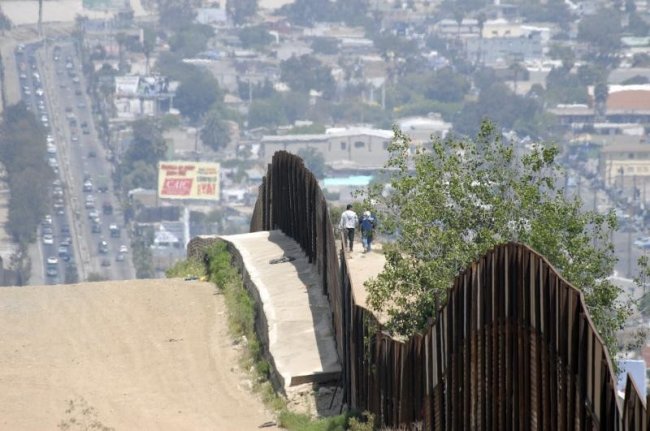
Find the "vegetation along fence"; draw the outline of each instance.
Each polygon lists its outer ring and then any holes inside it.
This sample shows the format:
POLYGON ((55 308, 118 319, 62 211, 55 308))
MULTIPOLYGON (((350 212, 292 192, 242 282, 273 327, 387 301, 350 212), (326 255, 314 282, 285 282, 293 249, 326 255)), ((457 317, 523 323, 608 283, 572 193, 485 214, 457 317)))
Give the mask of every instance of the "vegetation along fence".
MULTIPOLYGON (((251 231, 279 229, 299 242, 318 269, 330 302, 339 353, 343 366, 343 383, 346 400, 352 408, 371 411, 382 425, 408 427, 417 424, 425 429, 533 429, 556 430, 587 429, 614 430, 647 430, 650 422, 646 406, 632 382, 628 380, 624 402, 618 401, 611 360, 589 317, 582 294, 560 277, 545 259, 524 245, 511 243, 499 246, 484 255, 455 279, 446 304, 424 332, 405 341, 396 340, 383 331, 373 314, 355 300, 346 263, 346 249, 337 250, 326 202, 314 177, 304 166, 301 159, 286 152, 280 152, 275 155, 262 184, 251 224, 251 231)), ((204 246, 197 241, 195 248, 204 246)))

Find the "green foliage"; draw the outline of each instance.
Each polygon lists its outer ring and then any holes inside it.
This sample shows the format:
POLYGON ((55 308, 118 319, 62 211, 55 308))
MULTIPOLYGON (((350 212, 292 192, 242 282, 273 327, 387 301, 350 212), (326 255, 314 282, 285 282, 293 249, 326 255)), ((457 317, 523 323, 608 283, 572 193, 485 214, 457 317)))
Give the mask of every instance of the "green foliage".
POLYGON ((523 97, 516 95, 504 84, 496 83, 482 90, 477 101, 466 103, 461 110, 454 118, 454 130, 465 135, 473 135, 477 133, 476 127, 486 118, 496 122, 499 126, 514 130, 522 135, 543 136, 549 131, 549 124, 552 124, 547 114, 545 114, 539 101, 532 97, 523 97))
POLYGON ((45 131, 34 115, 26 109, 24 104, 20 103, 6 108, 2 116, 2 123, 0 127, 0 159, 7 172, 10 193, 8 221, 6 226, 8 231, 16 242, 25 244, 34 240, 38 224, 48 209, 49 202, 48 187, 53 174, 46 162, 46 146, 45 131))
POLYGON ((579 23, 578 28, 578 40, 588 43, 600 54, 607 54, 615 52, 620 48, 621 39, 622 32, 620 14, 617 10, 611 9, 601 9, 596 14, 583 17, 579 23))
POLYGON ((280 13, 285 16, 293 23, 303 26, 311 26, 316 22, 342 22, 349 25, 361 25, 367 23, 366 15, 368 7, 368 0, 350 0, 333 2, 329 1, 315 0, 296 0, 280 9, 280 13))
POLYGON ((313 39, 311 46, 312 49, 315 53, 329 55, 336 55, 339 51, 338 42, 334 39, 327 38, 323 37, 318 37, 313 39))
POLYGON ((409 152, 412 147, 410 138, 400 130, 395 130, 395 137, 389 147, 391 156, 386 166, 391 176, 391 193, 384 195, 382 184, 370 187, 366 194, 366 203, 375 202, 383 229, 396 236, 395 243, 385 245, 386 264, 382 273, 366 284, 369 294, 369 306, 390 316, 389 329, 396 333, 407 335, 423 328, 429 317, 435 316, 438 306, 444 303, 447 292, 455 276, 475 259, 500 243, 516 241, 529 245, 548 259, 565 279, 582 291, 593 320, 611 353, 615 352, 615 334, 630 313, 629 304, 619 298, 620 290, 606 278, 612 273, 616 259, 609 235, 617 223, 614 214, 601 215, 591 211, 583 212, 581 201, 565 198, 564 190, 555 184, 558 173, 557 148, 540 144, 520 156, 513 145, 503 142, 491 123, 484 121, 475 140, 433 139, 430 148, 409 152))
POLYGON ((213 107, 214 105, 223 101, 223 93, 217 81, 212 74, 207 71, 197 68, 193 68, 191 73, 186 74, 182 77, 176 93, 175 101, 175 105, 184 116, 188 117, 191 121, 196 121, 213 107))
POLYGON ((86 282, 94 282, 107 281, 108 279, 107 277, 99 273, 95 272, 91 272, 87 275, 86 280, 86 282))
POLYGON ((567 7, 564 1, 560 0, 538 1, 540 0, 522 0, 519 5, 521 15, 529 22, 553 22, 559 24, 562 29, 567 29, 571 21, 571 16, 567 7))
POLYGON ((208 42, 214 35, 214 31, 211 26, 202 24, 192 24, 179 30, 170 38, 169 43, 171 51, 183 58, 193 57, 205 50, 208 42))
POLYGON ((324 178, 325 174, 325 159, 322 153, 315 148, 310 147, 299 149, 297 155, 303 159, 305 165, 314 175, 318 179, 324 178))
POLYGON ((79 278, 78 271, 76 265, 71 264, 67 264, 65 268, 64 277, 64 283, 67 284, 75 284, 79 282, 79 278))
POLYGON ((259 100, 253 101, 249 108, 248 128, 265 127, 276 127, 287 122, 286 116, 283 111, 280 99, 274 98, 276 99, 259 100))
POLYGON ((133 132, 133 138, 131 143, 126 151, 118 168, 118 180, 122 190, 125 194, 130 190, 137 188, 156 188, 157 168, 157 163, 165 157, 167 150, 167 146, 162 136, 162 130, 161 123, 155 119, 147 118, 135 121, 132 126, 133 132))
MULTIPOLYGON (((285 410, 280 413, 278 422, 281 427, 290 431, 343 431, 353 428, 348 428, 348 421, 351 417, 347 413, 336 416, 314 420, 309 415, 292 412, 285 410)), ((363 430, 363 428, 355 428, 358 430, 363 430)))
POLYGON ((308 93, 311 89, 323 92, 323 97, 327 99, 333 97, 335 90, 335 83, 329 67, 322 64, 317 58, 306 54, 299 57, 294 56, 280 63, 281 80, 289 85, 292 90, 303 93, 308 93))
POLYGON ((362 413, 361 418, 351 417, 349 421, 349 431, 373 431, 375 428, 375 415, 367 411, 362 413))
POLYGON ((637 37, 646 37, 650 32, 650 27, 646 21, 642 17, 637 14, 630 14, 628 28, 627 26, 626 31, 637 37))
POLYGON ((244 48, 253 48, 258 49, 266 46, 270 44, 274 39, 272 35, 268 32, 264 26, 259 25, 246 27, 241 28, 238 32, 238 36, 241 41, 244 48))
POLYGON ((160 73, 170 78, 170 79, 179 81, 188 75, 192 74, 195 70, 196 66, 182 62, 182 57, 175 53, 171 52, 161 52, 156 63, 156 70, 160 73))
POLYGON ((157 0, 158 6, 158 12, 160 28, 174 32, 190 26, 195 16, 194 7, 197 6, 197 1, 193 0, 157 0))
POLYGON ((548 54, 551 59, 562 61, 562 67, 568 71, 572 69, 575 63, 576 56, 573 50, 570 46, 566 46, 555 44, 550 47, 548 54))
POLYGON ((0 10, 0 32, 11 29, 12 25, 12 24, 9 18, 0 10))
POLYGON ((321 124, 312 124, 310 125, 300 126, 294 127, 288 130, 286 134, 290 135, 309 134, 324 134, 326 131, 326 127, 321 124))
POLYGON ((188 259, 179 261, 165 271, 165 276, 168 278, 183 278, 192 277, 201 278, 207 275, 205 265, 204 263, 196 259, 188 259))
MULTIPOLYGON (((577 103, 585 104, 589 102, 589 97, 586 84, 582 83, 578 75, 570 73, 566 68, 555 68, 547 75, 546 82, 546 99, 548 103, 552 105, 562 103, 566 104, 577 103)), ((583 80, 588 78, 583 75, 583 80)))
POLYGON ((150 247, 153 243, 154 235, 153 230, 148 228, 136 232, 132 237, 131 242, 131 247, 133 262, 136 272, 136 278, 140 279, 153 278, 155 275, 153 264, 153 255, 150 247))
POLYGON ((216 151, 226 147, 231 141, 231 136, 229 124, 228 124, 222 111, 217 109, 213 109, 206 114, 204 121, 204 125, 200 133, 201 141, 206 145, 216 151))

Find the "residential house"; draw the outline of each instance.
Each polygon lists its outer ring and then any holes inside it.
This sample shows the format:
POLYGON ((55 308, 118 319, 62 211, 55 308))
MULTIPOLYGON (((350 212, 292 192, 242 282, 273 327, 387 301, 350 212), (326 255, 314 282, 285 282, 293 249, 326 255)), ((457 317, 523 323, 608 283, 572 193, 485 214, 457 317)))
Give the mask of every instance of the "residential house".
POLYGON ((623 189, 637 188, 637 193, 645 200, 650 196, 647 185, 650 180, 650 144, 646 143, 644 137, 619 135, 609 138, 608 143, 601 149, 599 161, 599 175, 605 186, 623 189))
POLYGON ((518 37, 504 36, 500 36, 485 38, 473 38, 467 39, 465 52, 468 60, 477 62, 492 67, 507 67, 511 64, 517 62, 534 62, 543 59, 543 48, 541 32, 532 32, 528 34, 523 33, 518 37))
POLYGON ((393 135, 393 131, 361 127, 354 127, 350 128, 330 128, 323 134, 297 135, 267 136, 262 137, 260 144, 260 156, 266 164, 271 161, 273 154, 277 151, 283 150, 296 154, 302 149, 313 148, 324 156, 326 164, 335 169, 374 169, 382 167, 387 160, 389 155, 387 149, 393 135))

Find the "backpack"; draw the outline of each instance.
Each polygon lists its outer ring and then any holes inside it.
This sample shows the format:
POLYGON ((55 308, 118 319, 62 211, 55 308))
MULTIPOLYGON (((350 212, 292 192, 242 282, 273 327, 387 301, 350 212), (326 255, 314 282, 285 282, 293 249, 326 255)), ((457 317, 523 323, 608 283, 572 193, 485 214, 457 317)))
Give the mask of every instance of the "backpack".
POLYGON ((372 231, 373 228, 374 230, 375 225, 375 221, 374 217, 370 216, 371 217, 363 217, 360 223, 361 231, 372 231))

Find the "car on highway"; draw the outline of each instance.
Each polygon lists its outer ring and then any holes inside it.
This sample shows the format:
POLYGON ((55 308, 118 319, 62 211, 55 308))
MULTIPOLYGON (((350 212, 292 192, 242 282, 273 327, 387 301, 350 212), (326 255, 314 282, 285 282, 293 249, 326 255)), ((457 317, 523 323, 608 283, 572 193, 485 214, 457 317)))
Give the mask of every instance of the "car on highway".
POLYGON ((56 154, 57 150, 55 145, 52 143, 48 143, 47 146, 47 153, 51 155, 52 155, 56 154))
POLYGON ((109 247, 108 243, 104 240, 101 240, 98 245, 98 249, 99 253, 103 254, 107 254, 109 251, 109 247))
POLYGON ((116 256, 116 260, 117 262, 121 262, 125 261, 125 255, 122 253, 118 253, 116 256))
POLYGON ((53 245, 54 243, 53 235, 51 234, 44 234, 42 238, 42 241, 44 245, 53 245))
POLYGON ((125 254, 129 253, 128 252, 128 249, 126 245, 121 245, 119 249, 119 252, 125 254))
POLYGON ((101 266, 104 267, 110 267, 111 265, 111 261, 109 259, 105 258, 101 260, 101 266))
POLYGON ((109 229, 111 238, 119 238, 120 236, 120 228, 115 224, 110 224, 109 229))
POLYGON ((58 274, 58 270, 56 266, 48 266, 46 270, 46 275, 49 277, 56 277, 58 274))
POLYGON ((93 184, 91 180, 87 179, 89 180, 84 181, 83 186, 83 191, 88 193, 92 192, 93 188, 93 184))
POLYGON ((57 251, 58 256, 62 258, 63 260, 67 262, 70 258, 69 249, 67 245, 59 245, 57 251))
POLYGON ((91 232, 94 234, 101 234, 102 230, 101 228, 101 224, 96 222, 93 222, 91 228, 91 232))
POLYGON ((58 258, 54 256, 49 256, 47 259, 47 264, 50 265, 57 265, 58 263, 58 258))

